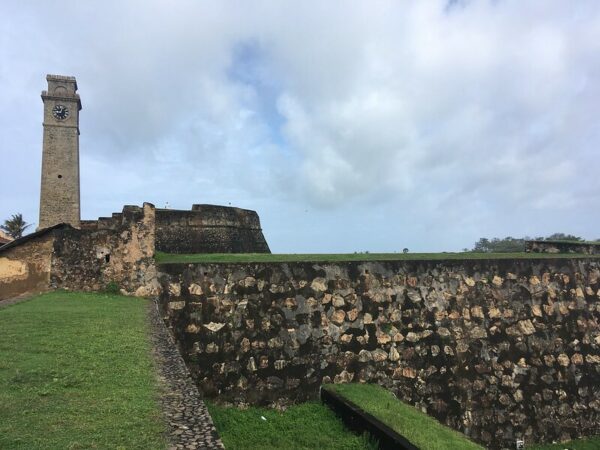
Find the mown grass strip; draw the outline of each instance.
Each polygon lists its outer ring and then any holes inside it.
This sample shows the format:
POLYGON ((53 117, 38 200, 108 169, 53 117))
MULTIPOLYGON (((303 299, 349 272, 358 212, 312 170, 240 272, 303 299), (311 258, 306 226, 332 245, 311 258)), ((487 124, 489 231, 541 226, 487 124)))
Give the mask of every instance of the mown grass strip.
POLYGON ((377 446, 366 436, 356 436, 346 429, 340 420, 326 407, 317 402, 309 402, 293 406, 282 412, 271 409, 251 407, 243 410, 233 407, 224 407, 209 403, 208 407, 216 427, 226 448, 230 450, 262 450, 266 449, 299 450, 311 450, 315 449, 324 450, 376 450, 377 446))
POLYGON ((594 259, 600 259, 600 255, 574 254, 526 253, 473 253, 469 252, 457 253, 367 253, 335 254, 257 254, 253 253, 239 254, 169 254, 158 251, 155 256, 156 260, 159 264, 182 263, 269 263, 308 262, 391 261, 455 260, 493 260, 516 259, 574 259, 579 258, 594 259))
POLYGON ((91 448, 136 449, 161 449, 167 447, 162 435, 164 428, 157 400, 157 387, 151 358, 145 318, 146 300, 112 295, 54 292, 0 310, 0 449, 87 449, 91 448))
POLYGON ((398 400, 388 391, 377 385, 363 384, 342 384, 338 385, 326 385, 322 388, 331 390, 349 400, 403 436, 416 446, 423 450, 484 450, 481 446, 471 441, 463 435, 443 425, 434 419, 411 406, 405 404, 398 400))

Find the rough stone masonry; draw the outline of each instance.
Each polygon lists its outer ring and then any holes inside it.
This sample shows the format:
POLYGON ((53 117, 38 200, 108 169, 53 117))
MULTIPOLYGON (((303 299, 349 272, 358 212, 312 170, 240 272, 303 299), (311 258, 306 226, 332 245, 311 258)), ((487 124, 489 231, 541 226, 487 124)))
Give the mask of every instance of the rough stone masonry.
POLYGON ((42 168, 40 202, 40 212, 38 230, 62 223, 67 223, 77 228, 80 222, 79 131, 79 112, 81 108, 81 102, 77 90, 77 85, 75 77, 55 75, 46 76, 48 84, 47 90, 42 92, 42 98, 44 105, 43 140, 42 168))
POLYGON ((0 300, 22 294, 41 292, 58 288, 88 291, 96 291, 104 289, 114 284, 120 288, 124 294, 152 295, 158 293, 154 258, 155 248, 155 208, 146 202, 143 207, 127 206, 113 219, 104 221, 95 229, 76 229, 67 224, 60 224, 43 229, 0 247, 0 300))
POLYGON ((239 404, 281 404, 315 398, 321 383, 374 382, 392 390, 398 397, 491 448, 514 447, 517 437, 529 442, 544 442, 597 434, 600 429, 600 262, 591 259, 547 259, 432 261, 258 264, 166 264, 159 267, 165 315, 179 342, 192 373, 205 395, 239 404))

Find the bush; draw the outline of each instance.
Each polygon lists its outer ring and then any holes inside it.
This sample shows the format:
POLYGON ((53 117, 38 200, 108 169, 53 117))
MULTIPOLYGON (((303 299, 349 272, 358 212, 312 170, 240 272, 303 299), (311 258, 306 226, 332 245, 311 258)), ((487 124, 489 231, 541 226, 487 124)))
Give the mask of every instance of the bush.
POLYGON ((120 288, 118 284, 116 282, 112 281, 105 286, 104 291, 105 293, 110 294, 120 294, 120 288))

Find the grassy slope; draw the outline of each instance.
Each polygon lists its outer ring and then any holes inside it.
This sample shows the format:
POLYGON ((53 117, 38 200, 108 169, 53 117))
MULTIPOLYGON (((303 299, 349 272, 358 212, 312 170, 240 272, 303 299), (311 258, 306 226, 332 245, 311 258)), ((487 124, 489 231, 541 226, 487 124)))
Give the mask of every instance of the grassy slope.
POLYGON ((156 259, 159 264, 175 263, 231 263, 276 262, 329 262, 352 261, 383 261, 406 260, 470 260, 493 259, 546 259, 569 258, 600 258, 600 255, 570 254, 520 253, 409 253, 378 253, 330 254, 202 254, 168 254, 157 251, 156 259))
POLYGON ((209 404, 209 410, 225 446, 229 450, 261 450, 265 449, 302 450, 330 450, 376 449, 374 445, 369 443, 365 436, 357 436, 348 431, 334 413, 321 403, 309 402, 291 407, 283 413, 270 409, 258 408, 250 408, 244 411, 233 407, 225 407, 209 404), (266 421, 260 418, 265 417, 266 421))
POLYGON ((69 293, 55 292, 0 310, 0 449, 81 449, 85 448, 160 449, 166 447, 162 437, 163 427, 156 399, 156 383, 150 356, 145 324, 145 300, 97 294, 69 293))
POLYGON ((406 438, 412 443, 423 450, 451 450, 455 449, 470 450, 480 450, 484 448, 469 440, 463 435, 443 425, 434 419, 412 407, 399 401, 388 391, 376 385, 364 384, 344 384, 342 385, 326 385, 325 388, 330 389, 340 394, 383 422, 406 438))

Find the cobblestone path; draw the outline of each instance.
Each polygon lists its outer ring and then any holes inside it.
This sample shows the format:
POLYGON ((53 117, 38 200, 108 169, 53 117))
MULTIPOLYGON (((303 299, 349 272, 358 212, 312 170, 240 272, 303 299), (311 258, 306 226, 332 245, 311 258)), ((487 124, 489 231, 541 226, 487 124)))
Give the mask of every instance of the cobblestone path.
POLYGON ((167 330, 160 316, 156 302, 151 302, 149 306, 149 318, 154 354, 162 387, 161 404, 168 428, 167 435, 169 450, 182 449, 224 449, 206 406, 202 400, 198 390, 192 379, 171 335, 167 330))

